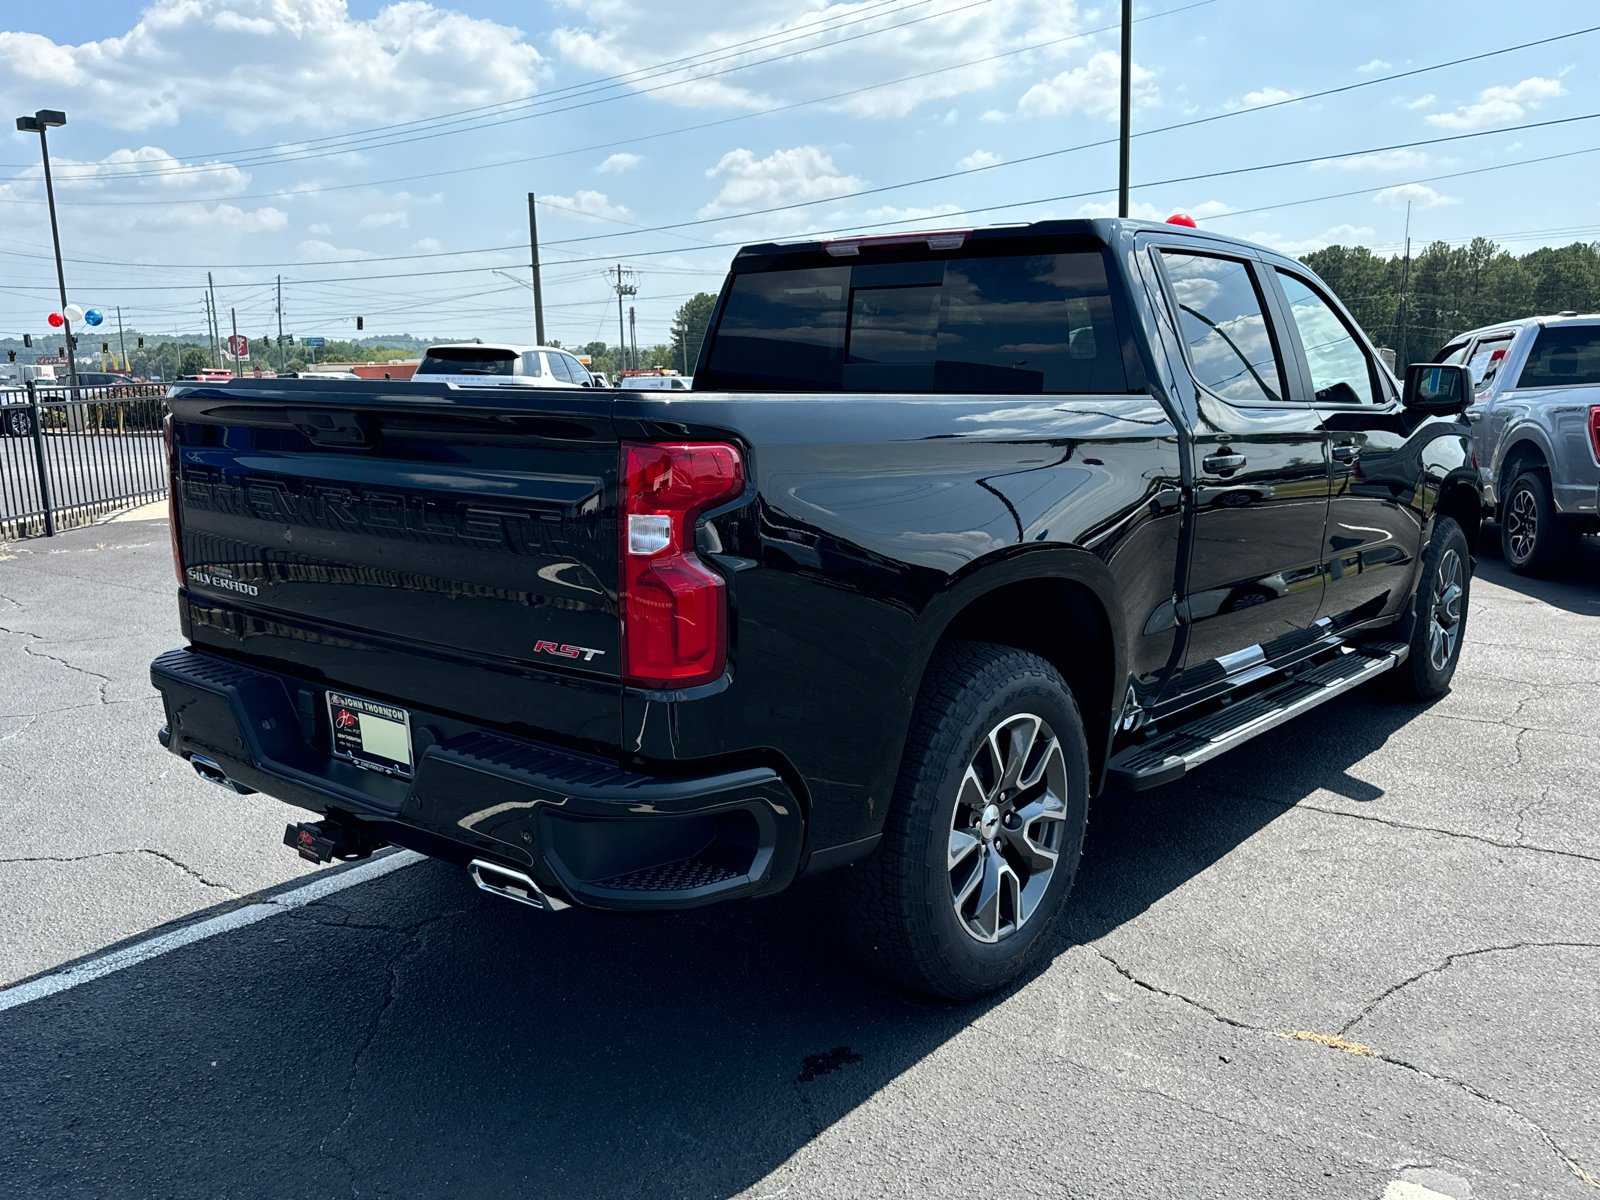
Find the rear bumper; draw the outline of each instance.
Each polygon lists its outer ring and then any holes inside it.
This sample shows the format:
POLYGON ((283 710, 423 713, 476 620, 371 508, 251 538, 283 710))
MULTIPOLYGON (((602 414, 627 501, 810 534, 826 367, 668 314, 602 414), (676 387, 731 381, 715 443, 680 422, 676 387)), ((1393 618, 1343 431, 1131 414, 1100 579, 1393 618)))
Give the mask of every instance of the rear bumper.
POLYGON ((529 874, 548 892, 578 904, 609 909, 676 909, 779 891, 793 879, 804 841, 804 820, 796 798, 777 772, 763 766, 688 776, 653 776, 623 769, 613 762, 513 737, 413 707, 415 777, 408 781, 367 771, 329 754, 322 685, 244 665, 201 651, 174 649, 152 662, 151 681, 162 694, 167 716, 162 743, 181 758, 210 760, 231 782, 321 814, 333 810, 366 820, 381 839, 465 866, 474 859, 497 861, 529 874))

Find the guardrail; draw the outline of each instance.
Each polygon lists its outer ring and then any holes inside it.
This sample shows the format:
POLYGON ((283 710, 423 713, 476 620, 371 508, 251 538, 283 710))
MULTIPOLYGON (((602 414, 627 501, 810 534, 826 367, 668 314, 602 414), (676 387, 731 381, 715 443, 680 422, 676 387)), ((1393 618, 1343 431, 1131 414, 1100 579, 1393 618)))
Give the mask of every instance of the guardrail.
POLYGON ((41 386, 30 381, 22 388, 0 389, 0 541, 45 535, 91 523, 119 509, 164 498, 169 488, 161 424, 167 413, 165 384, 120 384, 97 387, 41 386))

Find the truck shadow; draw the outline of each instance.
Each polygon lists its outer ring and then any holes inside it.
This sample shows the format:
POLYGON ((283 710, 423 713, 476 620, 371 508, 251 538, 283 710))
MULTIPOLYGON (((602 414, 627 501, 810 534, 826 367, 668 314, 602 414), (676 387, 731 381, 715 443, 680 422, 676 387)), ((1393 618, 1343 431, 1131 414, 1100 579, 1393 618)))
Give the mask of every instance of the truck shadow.
POLYGON ((1579 615, 1600 615, 1600 537, 1586 536, 1579 539, 1569 560, 1561 570, 1545 578, 1516 575, 1506 564, 1501 551, 1499 526, 1485 524, 1479 545, 1476 568, 1477 578, 1579 615))
MULTIPOLYGON (((801 1148, 942 1049, 938 1087, 962 1089, 973 1044, 947 1045, 1001 1002, 942 1006, 880 983, 835 944, 819 879, 772 900, 666 916, 622 918, 578 911, 548 916, 476 892, 460 872, 431 861, 0 1015, 1 1192, 32 1197, 192 1195, 608 1198, 663 1195, 720 1200, 766 1181, 761 1194, 808 1190, 784 1165, 801 1148)), ((1281 761, 1293 744, 1299 765, 1275 793, 1233 788, 1227 759, 1211 765, 1201 779, 1138 796, 1112 794, 1097 804, 1072 912, 1054 953, 1122 926, 1257 832, 1315 787, 1329 786, 1420 709, 1353 701, 1326 710, 1312 753, 1289 728, 1262 738, 1263 754, 1281 761)))

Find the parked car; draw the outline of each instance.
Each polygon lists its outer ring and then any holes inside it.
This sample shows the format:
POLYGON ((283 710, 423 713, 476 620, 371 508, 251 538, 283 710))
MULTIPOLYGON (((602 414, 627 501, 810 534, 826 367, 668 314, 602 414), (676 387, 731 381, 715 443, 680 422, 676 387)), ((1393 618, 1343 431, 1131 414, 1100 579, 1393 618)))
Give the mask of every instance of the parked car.
POLYGON ((1546 573, 1560 566, 1570 555, 1580 534, 1600 531, 1600 316, 1565 313, 1506 322, 1457 336, 1435 358, 1440 363, 1466 363, 1472 371, 1476 400, 1467 412, 1486 506, 1500 525, 1502 553, 1511 570, 1524 574, 1546 573))
POLYGON ((170 400, 180 615, 187 644, 152 663, 167 715, 160 740, 208 779, 312 811, 284 839, 310 861, 361 857, 388 841, 458 864, 486 891, 540 909, 670 910, 779 892, 801 877, 834 870, 844 935, 870 964, 914 988, 969 998, 1014 980, 1048 942, 1073 886, 1091 798, 1110 782, 1133 790, 1163 784, 1372 679, 1414 698, 1446 692, 1462 645, 1482 503, 1464 419, 1471 376, 1460 364, 1409 368, 1403 393, 1345 309, 1302 263, 1255 245, 1178 226, 1103 220, 743 248, 715 306, 693 393, 626 390, 542 397, 483 386, 327 389, 308 381, 175 390, 170 400))
POLYGON ((625 389, 646 390, 692 390, 694 377, 671 374, 645 374, 623 375, 620 386, 625 389))
POLYGON ((412 378, 413 382, 445 382, 465 386, 594 387, 592 375, 573 355, 557 348, 478 343, 474 342, 430 347, 412 378))
POLYGON ((0 437, 31 437, 34 430, 34 421, 31 408, 26 405, 25 396, 21 392, 6 396, 0 396, 0 437))

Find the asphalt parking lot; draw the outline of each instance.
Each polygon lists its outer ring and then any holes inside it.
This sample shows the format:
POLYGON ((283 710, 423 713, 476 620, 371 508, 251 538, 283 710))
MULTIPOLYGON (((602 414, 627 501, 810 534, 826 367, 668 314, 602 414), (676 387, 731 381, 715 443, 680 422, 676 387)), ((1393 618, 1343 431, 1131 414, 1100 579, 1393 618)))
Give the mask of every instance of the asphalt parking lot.
POLYGON ((0 548, 0 986, 79 962, 84 982, 46 995, 37 981, 0 991, 0 1194, 54 1196, 1016 1197, 1350 1197, 1393 1200, 1600 1196, 1600 725, 1600 546, 1591 538, 1564 579, 1520 580, 1485 547, 1454 692, 1428 707, 1355 692, 1162 790, 1097 802, 1071 917, 1048 961, 1019 986, 975 1006, 937 1006, 884 985, 845 956, 832 937, 822 879, 772 900, 649 918, 536 913, 478 893, 462 873, 433 862, 385 861, 354 885, 293 905, 301 864, 280 843, 287 808, 201 784, 154 741, 161 715, 145 667, 178 640, 165 523, 146 519, 0 548), (160 925, 172 941, 222 931, 141 961, 143 933, 160 925), (83 957, 117 943, 135 948, 99 977, 83 957))

